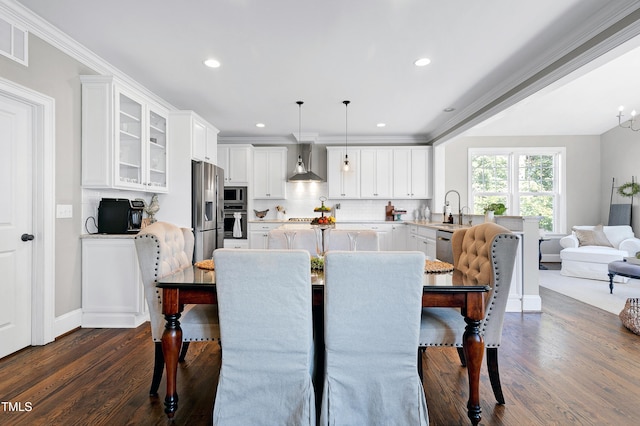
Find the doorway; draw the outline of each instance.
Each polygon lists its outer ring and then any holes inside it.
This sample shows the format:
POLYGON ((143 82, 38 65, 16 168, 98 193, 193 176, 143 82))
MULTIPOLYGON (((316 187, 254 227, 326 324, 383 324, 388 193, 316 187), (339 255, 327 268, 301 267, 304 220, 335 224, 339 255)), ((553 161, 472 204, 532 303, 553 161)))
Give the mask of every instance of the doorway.
POLYGON ((12 203, 2 203, 0 210, 0 245, 0 273, 10 280, 3 280, 3 295, 12 294, 12 298, 4 297, 0 327, 1 338, 0 357, 29 345, 43 345, 54 340, 55 308, 54 272, 55 248, 55 220, 54 216, 55 184, 55 145, 54 124, 55 104, 53 99, 5 79, 0 79, 0 131, 3 156, 1 171, 3 184, 0 190, 2 197, 11 196, 12 203), (7 339, 16 340, 15 344, 5 343, 7 339))

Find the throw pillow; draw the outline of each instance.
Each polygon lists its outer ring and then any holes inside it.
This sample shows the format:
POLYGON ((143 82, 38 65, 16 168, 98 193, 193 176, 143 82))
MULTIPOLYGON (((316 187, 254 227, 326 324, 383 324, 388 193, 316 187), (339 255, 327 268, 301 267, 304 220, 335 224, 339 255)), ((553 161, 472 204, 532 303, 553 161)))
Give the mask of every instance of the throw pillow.
POLYGON ((607 238, 602 225, 597 225, 591 230, 572 229, 576 236, 579 242, 579 246, 598 246, 613 247, 607 238))

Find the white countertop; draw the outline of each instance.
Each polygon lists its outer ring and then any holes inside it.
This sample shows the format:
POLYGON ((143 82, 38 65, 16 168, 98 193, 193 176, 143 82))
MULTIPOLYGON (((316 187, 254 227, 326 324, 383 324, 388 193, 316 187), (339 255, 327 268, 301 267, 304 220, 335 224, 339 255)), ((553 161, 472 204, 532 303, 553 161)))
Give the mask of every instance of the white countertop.
POLYGON ((82 239, 133 239, 138 234, 101 234, 95 233, 97 234, 81 234, 80 237, 82 239))

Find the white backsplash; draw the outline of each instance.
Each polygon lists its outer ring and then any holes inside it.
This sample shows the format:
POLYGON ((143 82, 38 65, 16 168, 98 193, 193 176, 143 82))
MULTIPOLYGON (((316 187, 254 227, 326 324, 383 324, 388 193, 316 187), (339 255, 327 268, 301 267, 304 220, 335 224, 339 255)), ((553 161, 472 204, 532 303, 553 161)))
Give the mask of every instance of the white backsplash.
MULTIPOLYGON (((305 218, 318 216, 318 212, 314 214, 313 209, 321 205, 319 198, 327 195, 327 183, 303 183, 287 182, 286 192, 287 200, 278 199, 266 200, 253 200, 253 209, 260 211, 270 209, 265 219, 272 220, 277 219, 276 206, 280 205, 285 207, 286 213, 285 219, 294 218, 305 218)), ((338 202, 341 208, 335 211, 337 220, 350 221, 354 220, 373 221, 385 221, 385 208, 389 200, 398 210, 406 210, 407 214, 401 217, 405 220, 414 220, 414 212, 430 204, 430 200, 391 200, 387 199, 377 200, 342 200, 328 199, 324 204, 332 209, 338 202)), ((249 220, 257 220, 254 212, 249 211, 249 220)))

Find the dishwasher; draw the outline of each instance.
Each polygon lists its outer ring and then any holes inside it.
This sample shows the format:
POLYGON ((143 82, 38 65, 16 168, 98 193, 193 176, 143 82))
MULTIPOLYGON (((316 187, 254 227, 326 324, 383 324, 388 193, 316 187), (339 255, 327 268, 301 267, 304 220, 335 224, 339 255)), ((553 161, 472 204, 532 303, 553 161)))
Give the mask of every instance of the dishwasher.
POLYGON ((436 258, 441 261, 446 262, 453 264, 453 255, 452 251, 451 238, 454 231, 437 230, 436 235, 436 258))

